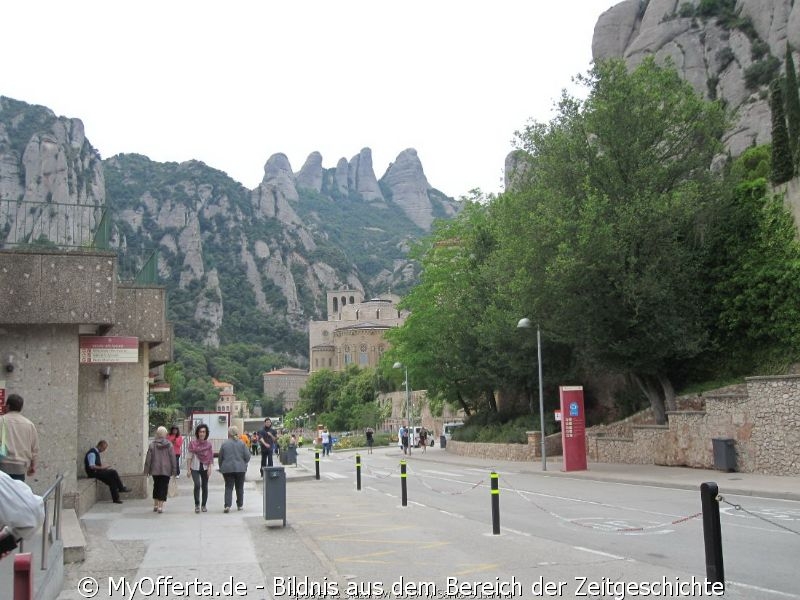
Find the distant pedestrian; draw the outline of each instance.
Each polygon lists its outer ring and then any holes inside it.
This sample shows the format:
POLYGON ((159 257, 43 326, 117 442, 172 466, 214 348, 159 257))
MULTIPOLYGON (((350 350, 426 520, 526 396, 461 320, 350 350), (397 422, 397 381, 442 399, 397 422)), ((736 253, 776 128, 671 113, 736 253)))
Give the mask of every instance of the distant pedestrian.
POLYGON ((167 438, 173 445, 173 449, 176 459, 177 470, 176 477, 180 477, 180 465, 183 443, 183 438, 178 427, 176 426, 172 426, 167 437, 167 438))
POLYGON ((21 414, 24 402, 23 398, 17 394, 11 394, 6 398, 7 414, 0 416, 0 441, 5 443, 7 450, 7 455, 0 459, 0 469, 14 479, 25 481, 26 475, 31 476, 35 475, 39 449, 38 434, 35 425, 28 419, 21 414))
POLYGON ((407 426, 403 426, 400 428, 399 435, 400 443, 404 454, 410 454, 409 441, 409 429, 407 426))
POLYGON ((426 429, 422 427, 419 432, 418 436, 420 445, 423 453, 426 453, 426 450, 428 442, 428 433, 426 429))
POLYGON ((266 418, 264 421, 264 427, 258 432, 259 438, 259 442, 261 453, 261 466, 262 472, 265 466, 273 467, 273 462, 274 447, 277 440, 277 433, 273 426, 270 418, 266 418))
POLYGON ((250 459, 250 454, 246 447, 239 438, 239 432, 237 426, 230 426, 228 432, 228 439, 221 445, 218 456, 219 469, 223 476, 225 482, 224 501, 224 512, 228 513, 232 504, 232 493, 235 486, 237 510, 242 510, 244 498, 244 485, 247 466, 250 459))
POLYGON ((209 430, 207 425, 200 423, 195 430, 195 439, 189 443, 187 459, 191 472, 194 487, 193 491, 195 506, 195 513, 207 512, 208 486, 208 480, 213 467, 213 446, 209 439, 209 430))
POLYGON ((329 432, 326 427, 321 434, 321 441, 323 453, 323 457, 330 454, 331 441, 330 443, 331 437, 329 432))
POLYGON ((253 432, 250 436, 251 441, 250 444, 250 450, 252 455, 258 455, 259 451, 260 445, 258 441, 259 438, 257 432, 253 432))
POLYGON ((102 464, 101 455, 108 448, 108 444, 106 440, 100 440, 95 447, 91 448, 85 455, 84 460, 84 466, 87 477, 98 479, 108 486, 114 503, 121 504, 122 502, 119 496, 119 492, 126 493, 131 491, 129 488, 125 487, 116 469, 112 468, 108 465, 102 464))
POLYGON ((366 441, 368 449, 368 454, 372 454, 374 442, 374 430, 371 428, 367 428, 365 433, 366 435, 366 441))
POLYGON ((144 473, 153 477, 153 490, 152 495, 154 503, 153 511, 161 514, 169 492, 170 477, 177 475, 177 458, 173 450, 173 444, 167 437, 167 429, 161 425, 156 431, 156 438, 149 444, 144 467, 144 473))

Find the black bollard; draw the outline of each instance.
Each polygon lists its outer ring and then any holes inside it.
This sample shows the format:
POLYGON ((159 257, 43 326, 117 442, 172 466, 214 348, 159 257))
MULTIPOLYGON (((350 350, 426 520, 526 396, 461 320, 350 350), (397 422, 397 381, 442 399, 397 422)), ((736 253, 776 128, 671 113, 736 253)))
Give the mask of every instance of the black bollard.
POLYGON ((407 506, 407 488, 406 461, 401 459, 400 464, 401 475, 400 473, 401 481, 401 490, 402 506, 407 506))
POLYGON ((724 584, 724 572, 719 505, 718 497, 719 493, 717 484, 713 482, 701 483, 701 502, 703 517, 703 529, 706 566, 706 578, 710 583, 718 582, 724 584))
POLYGON ((320 463, 319 450, 315 450, 315 476, 316 480, 320 480, 320 463))
POLYGON ((493 535, 499 535, 500 533, 499 496, 500 491, 499 488, 499 481, 497 472, 492 471, 490 475, 491 491, 491 499, 492 521, 493 535))
POLYGON ((361 459, 360 454, 356 454, 355 458, 356 464, 356 476, 357 490, 361 490, 361 459))

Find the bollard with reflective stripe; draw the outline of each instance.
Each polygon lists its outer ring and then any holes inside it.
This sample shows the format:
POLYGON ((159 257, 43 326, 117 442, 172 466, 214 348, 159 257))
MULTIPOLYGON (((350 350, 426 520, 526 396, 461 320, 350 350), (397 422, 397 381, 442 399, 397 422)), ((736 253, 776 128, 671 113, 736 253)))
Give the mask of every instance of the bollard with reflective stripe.
POLYGON ((401 490, 402 506, 407 506, 407 488, 406 461, 401 459, 400 464, 401 490))
POLYGON ((499 535, 500 533, 499 498, 499 481, 497 472, 492 471, 490 475, 491 491, 491 501, 492 521, 493 535, 499 535))
POLYGON ((33 600, 33 587, 32 558, 31 553, 21 553, 14 556, 13 571, 13 600, 33 600))
POLYGON ((361 459, 360 454, 356 454, 355 458, 356 464, 356 476, 357 490, 361 490, 361 459))
POLYGON ((706 571, 706 577, 709 582, 718 582, 725 584, 724 573, 719 505, 718 497, 719 493, 717 484, 713 482, 701 483, 701 502, 703 517, 703 531, 705 551, 706 571))
POLYGON ((318 480, 320 479, 320 463, 319 450, 315 450, 315 479, 318 480))

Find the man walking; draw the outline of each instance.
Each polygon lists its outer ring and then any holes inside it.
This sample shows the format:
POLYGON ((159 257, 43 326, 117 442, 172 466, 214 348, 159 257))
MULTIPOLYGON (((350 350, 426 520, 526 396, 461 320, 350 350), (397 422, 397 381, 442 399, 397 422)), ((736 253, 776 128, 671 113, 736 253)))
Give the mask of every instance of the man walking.
POLYGON ((104 440, 100 440, 97 445, 88 451, 85 456, 84 463, 86 473, 88 477, 98 479, 108 486, 114 503, 121 504, 122 500, 118 497, 120 492, 131 492, 129 488, 125 487, 117 471, 109 466, 102 464, 100 454, 107 449, 108 443, 104 440))
POLYGON ((10 394, 6 400, 8 411, 5 415, 0 416, 0 435, 4 435, 9 454, 0 463, 0 469, 14 479, 24 481, 26 476, 31 476, 35 474, 39 450, 38 434, 34 424, 20 413, 25 402, 19 394, 10 394))

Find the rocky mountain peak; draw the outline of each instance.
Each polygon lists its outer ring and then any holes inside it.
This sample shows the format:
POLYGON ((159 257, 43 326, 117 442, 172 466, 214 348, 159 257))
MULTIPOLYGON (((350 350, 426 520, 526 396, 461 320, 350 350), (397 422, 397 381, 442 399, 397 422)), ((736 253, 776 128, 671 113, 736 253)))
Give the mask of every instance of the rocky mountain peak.
POLYGON ((355 156, 351 160, 349 164, 348 175, 348 187, 363 198, 368 202, 372 202, 376 201, 383 202, 385 201, 373 169, 371 149, 365 147, 355 156))
POLYGON ((298 188, 302 188, 311 189, 319 193, 322 189, 323 177, 322 155, 316 151, 308 156, 303 166, 296 176, 296 183, 298 188))
POLYGON ((424 173, 422 165, 415 149, 409 147, 400 153, 394 163, 390 164, 381 181, 392 190, 392 200, 401 207, 409 218, 423 230, 429 230, 434 218, 432 205, 427 192, 432 189, 424 173))
POLYGON ((638 65, 645 56, 653 55, 661 65, 669 58, 682 77, 707 98, 724 100, 734 115, 734 122, 724 141, 733 155, 738 155, 751 145, 769 142, 771 136, 770 115, 767 96, 764 91, 771 80, 782 71, 787 41, 794 48, 800 48, 800 3, 796 4, 791 0, 738 0, 735 4, 721 0, 716 3, 674 0, 623 0, 601 15, 595 27, 592 45, 593 59, 622 58, 631 67, 638 65))

